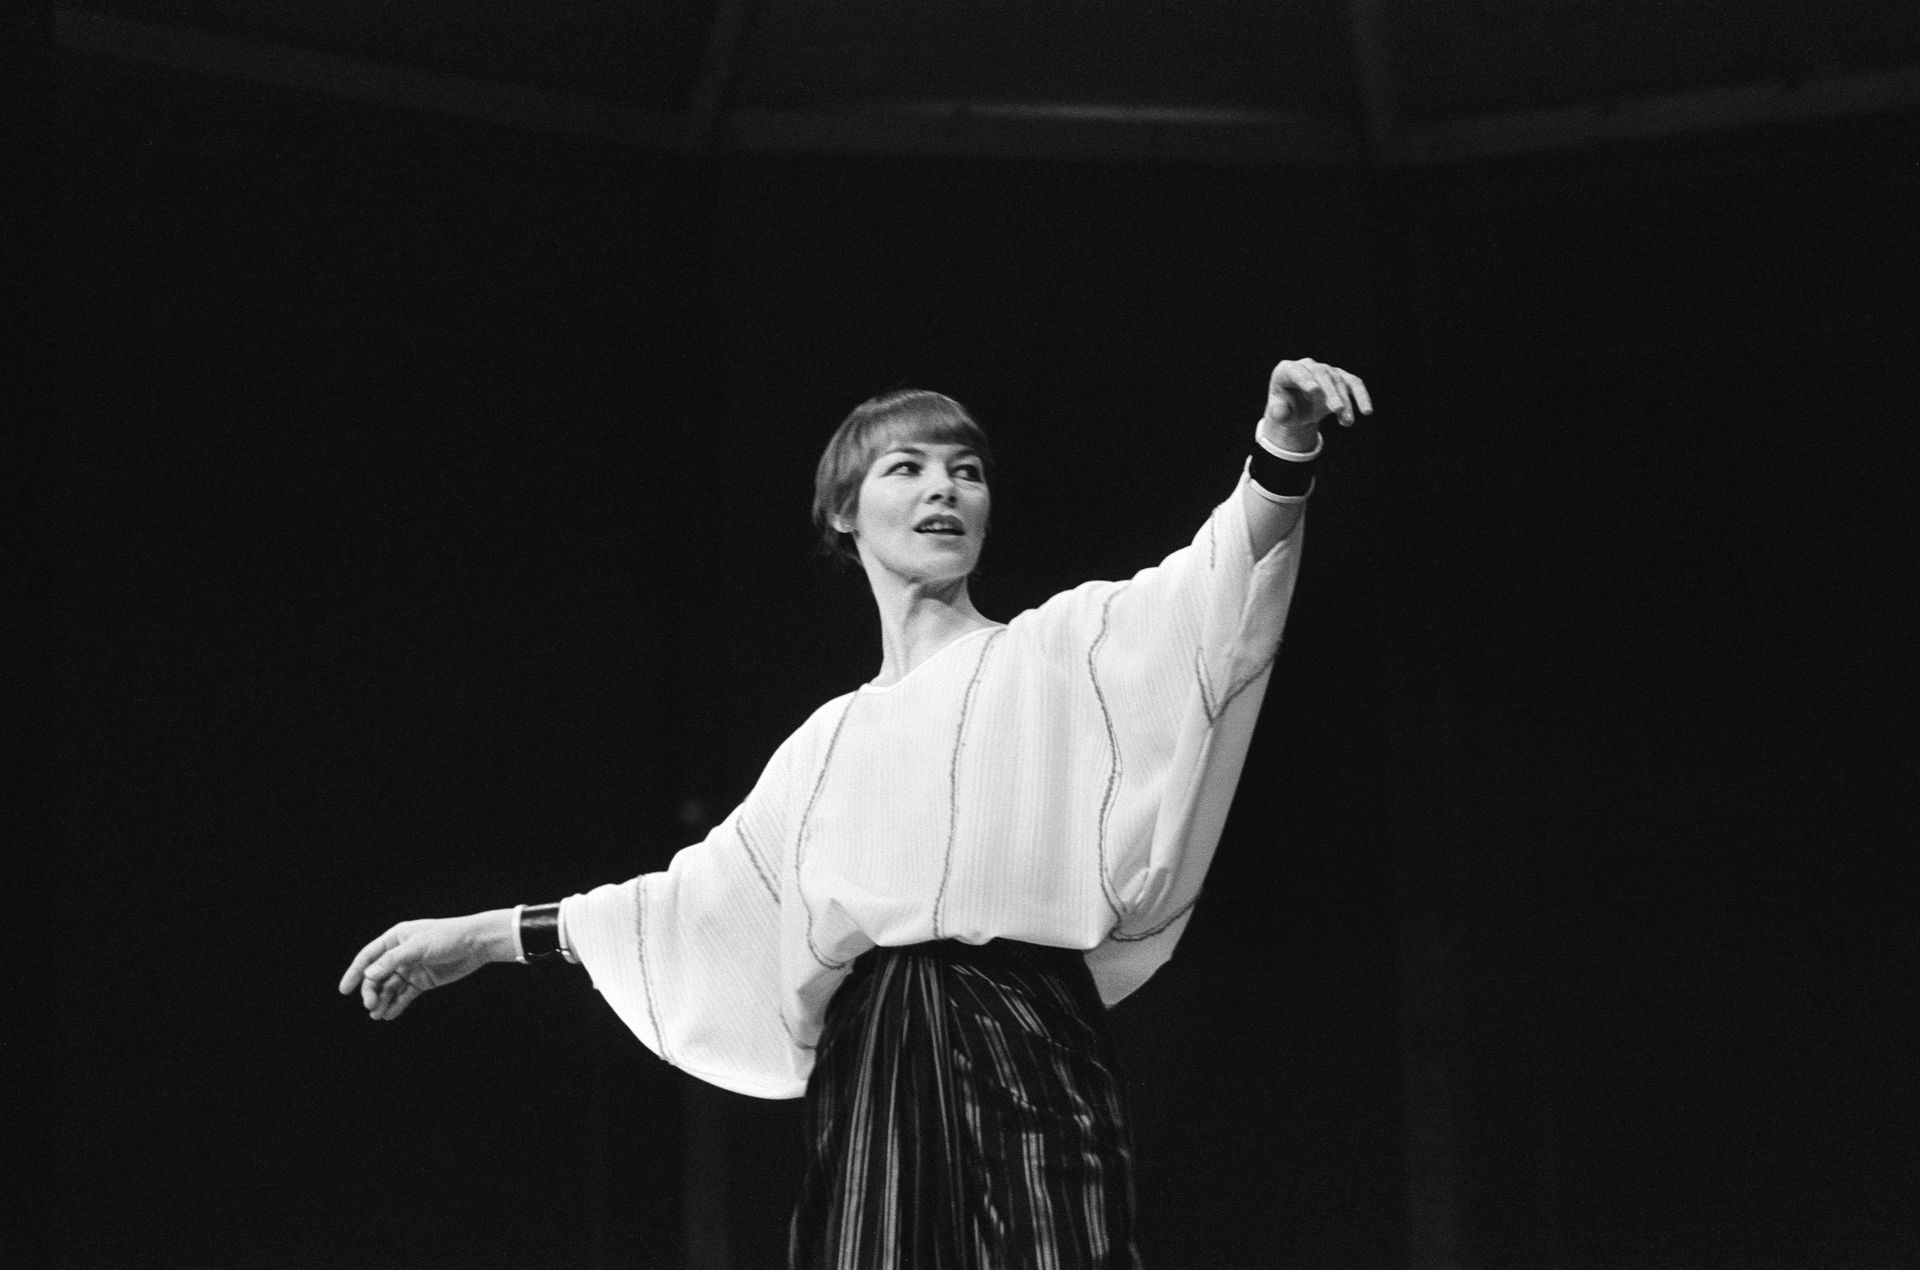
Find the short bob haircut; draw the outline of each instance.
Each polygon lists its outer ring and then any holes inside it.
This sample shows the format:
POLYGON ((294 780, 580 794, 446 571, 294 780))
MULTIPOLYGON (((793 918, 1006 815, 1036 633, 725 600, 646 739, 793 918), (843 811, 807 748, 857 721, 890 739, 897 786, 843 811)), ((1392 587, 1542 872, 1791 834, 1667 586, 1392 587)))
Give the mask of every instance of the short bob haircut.
POLYGON ((960 402, 937 392, 910 389, 887 393, 862 402, 841 423, 822 454, 816 471, 813 518, 825 554, 857 566, 860 557, 851 535, 834 529, 835 517, 851 518, 857 513, 859 489, 875 459, 893 447, 916 442, 963 445, 977 453, 989 482, 993 473, 993 456, 985 433, 960 402))

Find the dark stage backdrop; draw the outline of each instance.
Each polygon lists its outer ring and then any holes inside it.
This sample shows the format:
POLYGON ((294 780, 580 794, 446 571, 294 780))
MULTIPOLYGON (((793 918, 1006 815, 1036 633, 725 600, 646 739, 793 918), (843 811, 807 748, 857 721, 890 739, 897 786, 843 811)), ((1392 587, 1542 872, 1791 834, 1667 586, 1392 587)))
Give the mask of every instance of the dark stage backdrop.
POLYGON ((1916 197, 1907 118, 1383 178, 1245 170, 904 160, 682 162, 70 61, 57 213, 64 404, 54 494, 61 963, 46 1024, 61 1265, 328 1266, 776 1266, 797 1162, 795 1108, 703 1091, 641 1050, 574 969, 495 967, 379 1026, 331 989, 353 950, 393 920, 548 898, 655 867, 741 794, 782 735, 878 664, 861 587, 812 560, 806 520, 812 458, 835 421, 862 396, 908 382, 955 392, 984 416, 1004 460, 980 603, 1003 618, 1080 579, 1128 573, 1180 544, 1230 484, 1275 358, 1310 353, 1367 375, 1382 408, 1375 425, 1332 440, 1294 619, 1210 893, 1176 963, 1115 1014, 1139 1110, 1146 1245, 1156 1267, 1389 1267, 1439 1230, 1461 1266, 1894 1267, 1915 1257, 1910 929, 1911 410, 1904 396, 1916 197))

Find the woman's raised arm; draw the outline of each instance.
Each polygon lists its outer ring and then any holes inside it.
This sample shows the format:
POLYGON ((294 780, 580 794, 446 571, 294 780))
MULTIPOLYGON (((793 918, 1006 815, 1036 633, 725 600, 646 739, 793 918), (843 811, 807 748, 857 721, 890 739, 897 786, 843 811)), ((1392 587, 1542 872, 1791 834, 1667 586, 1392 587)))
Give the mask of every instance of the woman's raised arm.
MULTIPOLYGON (((1309 461, 1320 445, 1320 423, 1329 416, 1337 417, 1342 426, 1351 426, 1359 415, 1372 414, 1372 400, 1362 380, 1349 372, 1309 359, 1280 361, 1270 376, 1267 407, 1257 427, 1256 442, 1280 463, 1309 461)), ((1305 495, 1286 490, 1266 491, 1249 481, 1242 489, 1252 553, 1257 560, 1288 536, 1297 524, 1305 506, 1305 495)))

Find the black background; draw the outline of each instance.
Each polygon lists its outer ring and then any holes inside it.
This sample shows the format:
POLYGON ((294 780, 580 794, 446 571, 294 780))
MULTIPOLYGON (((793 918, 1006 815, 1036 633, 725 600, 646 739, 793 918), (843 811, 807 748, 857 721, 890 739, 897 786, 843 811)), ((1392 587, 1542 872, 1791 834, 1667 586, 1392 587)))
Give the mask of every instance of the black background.
POLYGON ((392 921, 550 898, 655 867, 747 788, 771 748, 818 703, 873 674, 878 647, 860 584, 813 559, 806 521, 812 460, 836 420, 864 395, 909 382, 956 393, 987 422, 1003 463, 979 604, 1002 619, 1083 578, 1126 574, 1180 544, 1230 486, 1275 359, 1311 354, 1367 377, 1380 415, 1330 442, 1289 636, 1207 899, 1174 964, 1115 1013, 1138 1104, 1146 1248, 1157 1267, 1403 1265, 1409 1236, 1410 1053, 1440 1037, 1465 1266, 1891 1267, 1915 1260, 1911 749, 1913 118, 1876 118, 1392 175, 943 159, 666 158, 73 61, 61 66, 63 158, 54 209, 62 405, 53 496, 60 965, 42 1018, 63 1265, 685 1266, 725 1241, 736 1266, 778 1265, 797 1155, 795 1108, 700 1090, 631 1040, 576 969, 497 967, 381 1026, 332 991, 352 952, 392 921), (721 1161, 725 1234, 684 1181, 721 1161))

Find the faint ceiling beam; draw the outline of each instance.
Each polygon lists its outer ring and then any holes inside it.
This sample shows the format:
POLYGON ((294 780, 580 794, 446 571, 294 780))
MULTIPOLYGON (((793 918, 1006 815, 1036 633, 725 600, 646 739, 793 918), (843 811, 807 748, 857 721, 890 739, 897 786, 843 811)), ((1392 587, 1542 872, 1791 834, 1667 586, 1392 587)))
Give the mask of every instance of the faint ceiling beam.
MULTIPOLYGON (((1274 112, 1059 103, 900 102, 820 110, 721 109, 713 114, 714 139, 732 149, 752 152, 959 155, 996 158, 1153 161, 1348 167, 1365 163, 1368 148, 1359 128, 1343 120, 1274 112)), ((55 10, 56 42, 77 53, 386 107, 452 116, 534 131, 586 137, 633 148, 678 151, 689 146, 688 116, 581 96, 67 9, 55 10)), ((1885 70, 1650 97, 1600 105, 1396 124, 1389 166, 1434 166, 1604 143, 1920 108, 1920 65, 1885 70)))
POLYGON ((677 148, 682 122, 678 116, 574 95, 359 58, 68 9, 55 10, 55 27, 58 46, 79 53, 378 106, 475 120, 539 132, 579 136, 640 148, 677 148))
POLYGON ((1616 102, 1478 116, 1408 125, 1401 132, 1394 157, 1396 167, 1434 166, 1587 146, 1920 108, 1920 65, 1796 80, 1774 80, 1753 84, 1643 97, 1616 102))
POLYGON ((1348 0, 1347 10, 1365 117, 1368 146, 1376 164, 1385 165, 1392 161, 1399 134, 1398 102, 1393 79, 1391 45, 1386 13, 1388 0, 1348 0))
POLYGON ((711 154, 722 140, 724 115, 734 96, 741 59, 757 8, 755 0, 717 0, 704 54, 689 99, 684 140, 686 148, 697 154, 711 154))
POLYGON ((1355 165, 1364 158, 1359 138, 1341 121, 1263 112, 1073 104, 930 102, 875 103, 830 110, 727 110, 725 106, 751 15, 749 0, 716 17, 702 73, 685 116, 580 96, 71 9, 54 11, 58 45, 76 53, 387 107, 465 118, 534 131, 580 136, 643 149, 702 150, 717 145, 745 151, 855 154, 910 153, 1046 159, 1151 159, 1254 164, 1355 165))
POLYGON ((1366 160, 1362 137, 1344 120, 1284 113, 1192 108, 1139 107, 1088 103, 1008 103, 909 101, 830 110, 739 110, 729 121, 729 148, 745 151, 936 155, 1071 160, 1170 160, 1232 164, 1353 167, 1366 160))

